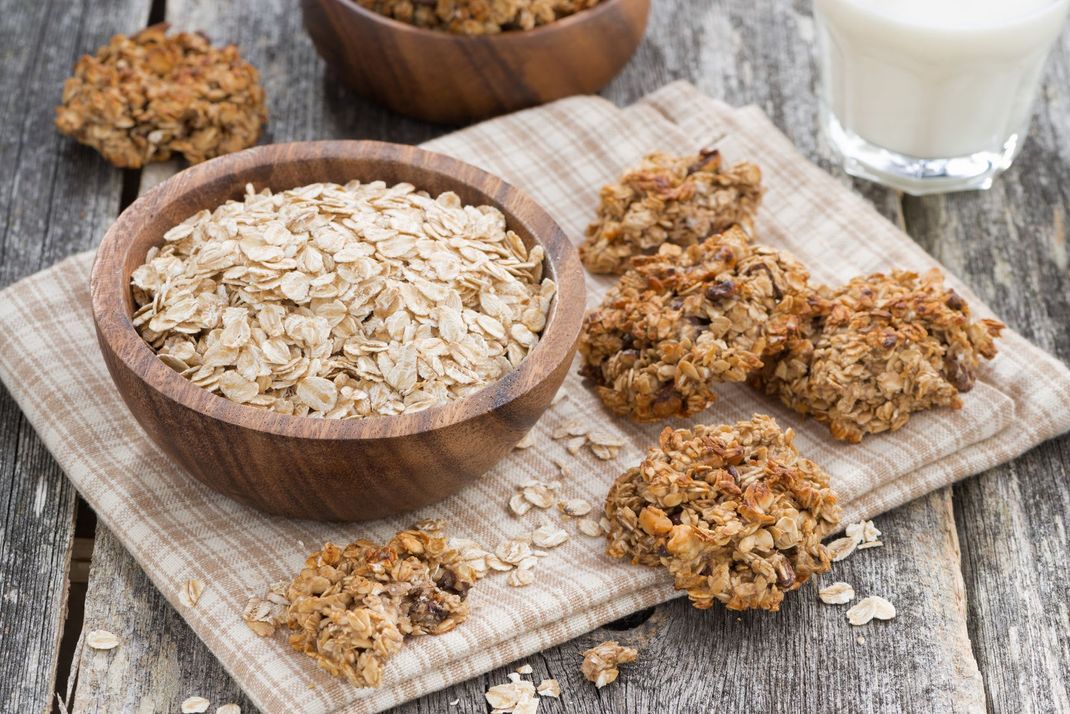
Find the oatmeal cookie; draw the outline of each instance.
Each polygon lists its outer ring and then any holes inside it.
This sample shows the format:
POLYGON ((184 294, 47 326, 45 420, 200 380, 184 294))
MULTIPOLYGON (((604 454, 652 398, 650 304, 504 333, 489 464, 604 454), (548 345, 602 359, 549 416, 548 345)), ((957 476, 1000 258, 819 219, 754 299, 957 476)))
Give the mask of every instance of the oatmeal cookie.
POLYGON ((632 256, 654 254, 662 244, 669 243, 685 247, 701 241, 734 225, 751 226, 763 193, 760 169, 752 164, 743 162, 724 168, 718 150, 703 150, 697 155, 675 156, 659 153, 647 155, 639 166, 626 172, 617 183, 602 188, 597 220, 588 227, 586 240, 579 250, 584 264, 591 272, 619 274, 625 271, 632 256))
POLYGON ((213 47, 203 35, 187 33, 167 34, 167 24, 159 23, 131 37, 117 35, 94 55, 82 56, 64 87, 61 106, 57 107, 55 123, 60 132, 97 149, 106 159, 118 167, 135 168, 182 153, 191 164, 254 145, 267 118, 263 92, 256 69, 241 58, 236 46, 213 47))
POLYGON ((441 533, 410 530, 397 533, 385 546, 361 539, 343 548, 329 543, 308 558, 304 568, 286 589, 289 604, 283 617, 291 633, 289 640, 294 649, 315 659, 324 670, 365 688, 379 686, 386 661, 400 649, 406 636, 446 633, 468 618, 467 592, 476 579, 474 571, 461 560, 457 551, 449 548, 441 533))
POLYGON ((387 17, 423 28, 465 35, 481 35, 496 34, 504 31, 527 30, 553 22, 558 19, 597 5, 602 0, 431 0, 357 0, 361 6, 387 17))
POLYGON ((715 400, 714 387, 721 382, 745 382, 749 373, 761 367, 765 356, 778 352, 810 309, 807 271, 789 255, 750 243, 744 232, 737 227, 684 249, 674 245, 664 245, 657 255, 639 258, 597 309, 587 317, 578 347, 583 361, 581 373, 593 382, 601 399, 612 410, 643 422, 699 413, 715 400))
POLYGON ((734 425, 704 426, 675 430, 667 427, 641 464, 620 476, 609 491, 604 509, 610 522, 607 552, 610 556, 629 559, 633 564, 666 567, 674 577, 676 589, 686 590, 695 608, 706 609, 716 600, 735 611, 756 608, 777 611, 785 593, 799 588, 813 574, 829 571, 830 557, 821 541, 839 523, 840 511, 827 474, 815 463, 799 455, 793 444, 793 431, 782 432, 771 417, 758 415, 734 425))
POLYGON ((828 424, 833 437, 857 444, 865 434, 901 429, 913 412, 938 407, 961 408, 959 393, 971 390, 981 358, 991 359, 997 353, 994 341, 1005 325, 990 318, 972 322, 966 302, 953 290, 944 286, 942 273, 935 268, 922 276, 905 271, 857 277, 838 289, 822 288, 822 305, 811 320, 806 321, 779 359, 753 376, 755 384, 793 408, 828 424))

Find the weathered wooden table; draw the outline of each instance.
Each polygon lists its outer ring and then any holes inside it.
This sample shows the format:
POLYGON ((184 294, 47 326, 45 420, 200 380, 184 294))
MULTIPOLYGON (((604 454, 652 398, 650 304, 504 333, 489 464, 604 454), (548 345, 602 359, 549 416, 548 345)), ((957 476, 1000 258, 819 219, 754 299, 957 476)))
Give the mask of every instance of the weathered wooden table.
MULTIPOLYGON (((856 631, 813 597, 791 597, 779 615, 697 611, 679 599, 530 658, 536 676, 560 679, 564 699, 543 701, 546 712, 865 711, 1070 711, 1070 582, 1067 576, 1070 437, 1044 444, 1014 462, 926 497, 877 519, 888 545, 842 563, 843 578, 895 599, 898 619, 856 631), (610 636, 641 646, 641 659, 613 686, 599 692, 581 680, 577 668, 580 651, 610 636)), ((283 0, 76 0, 60 3, 0 0, 0 287, 96 244, 119 210, 165 169, 121 172, 54 131, 51 118, 64 80, 78 56, 103 44, 114 32, 130 32, 164 17, 180 29, 204 29, 216 40, 235 42, 262 73, 271 105, 267 142, 341 137, 420 142, 448 129, 398 119, 337 85, 304 35, 297 4, 283 0)), ((0 393, 0 633, 0 710, 37 713, 51 706, 57 688, 73 712, 172 712, 190 694, 254 709, 105 527, 76 538, 93 520, 6 392, 0 393), (85 628, 107 627, 125 642, 113 657, 71 659, 84 597, 85 628)), ((856 181, 853 186, 982 295, 1008 323, 1063 359, 1070 360, 1070 279, 1066 239, 1066 208, 1070 195, 1070 34, 1064 34, 1048 71, 1031 136, 1017 164, 989 192, 916 199, 856 181)), ((623 105, 673 79, 685 78, 733 104, 756 103, 807 154, 839 176, 817 134, 810 2, 801 0, 657 0, 645 43, 605 95, 623 105)), ((485 712, 484 689, 507 679, 504 668, 399 708, 404 712, 485 712)))

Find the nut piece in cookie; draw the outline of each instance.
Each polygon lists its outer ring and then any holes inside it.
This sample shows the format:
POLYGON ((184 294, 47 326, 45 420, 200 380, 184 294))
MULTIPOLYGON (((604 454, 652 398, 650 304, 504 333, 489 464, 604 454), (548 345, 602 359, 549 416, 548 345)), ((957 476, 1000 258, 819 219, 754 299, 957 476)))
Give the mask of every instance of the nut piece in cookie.
POLYGON ((63 90, 62 103, 56 110, 55 123, 60 132, 96 149, 109 161, 119 167, 138 168, 151 161, 163 161, 181 153, 191 164, 254 145, 267 118, 263 92, 256 69, 242 59, 235 45, 216 48, 201 34, 179 33, 167 37, 167 23, 152 26, 131 37, 116 35, 94 55, 86 55, 79 59, 63 90))
POLYGON ((763 365, 763 357, 779 351, 811 310, 807 271, 789 255, 751 243, 745 233, 736 226, 725 233, 684 249, 674 245, 664 245, 657 255, 638 258, 586 320, 578 348, 584 362, 580 372, 592 381, 601 399, 612 410, 640 421, 654 421, 674 416, 687 416, 700 412, 715 400, 714 387, 721 382, 744 382, 749 374, 763 365))
POLYGON ((343 548, 329 543, 308 558, 304 568, 290 584, 285 595, 289 602, 283 618, 291 633, 289 640, 294 649, 315 659, 324 670, 362 687, 378 687, 386 661, 399 651, 406 636, 447 633, 467 618, 469 610, 465 598, 477 575, 447 543, 442 534, 409 529, 398 533, 385 546, 361 539, 343 548))
POLYGON ((815 463, 799 455, 793 444, 793 431, 782 432, 771 417, 760 415, 733 425, 704 426, 675 430, 667 427, 641 464, 620 476, 608 493, 605 510, 610 523, 607 554, 645 566, 663 566, 674 576, 676 589, 686 590, 694 606, 705 610, 716 600, 733 610, 760 609, 778 611, 785 593, 799 588, 811 575, 829 571, 830 557, 821 541, 839 523, 840 511, 827 474, 815 463))
POLYGON ((788 406, 828 424, 833 437, 857 444, 866 434, 900 429, 914 412, 937 407, 961 408, 959 393, 971 390, 981 358, 991 359, 997 352, 994 341, 1005 325, 989 318, 971 322, 968 305, 955 291, 944 286, 942 273, 935 268, 923 276, 903 271, 859 277, 834 290, 822 289, 823 305, 815 318, 807 322, 776 363, 768 365, 754 378, 756 385, 781 398, 788 406))
POLYGON ((610 184, 602 188, 597 220, 587 228, 587 237, 580 250, 583 263, 591 272, 619 274, 626 271, 631 257, 654 254, 665 242, 686 247, 738 224, 750 228, 762 196, 761 173, 757 166, 743 162, 724 169, 718 150, 703 150, 698 155, 676 156, 659 153, 650 154, 636 167, 626 172, 617 184, 610 184))
POLYGON ((636 661, 638 654, 636 649, 619 645, 615 640, 608 640, 582 653, 584 658, 581 667, 581 671, 585 678, 596 685, 599 689, 615 681, 619 674, 619 665, 636 661))

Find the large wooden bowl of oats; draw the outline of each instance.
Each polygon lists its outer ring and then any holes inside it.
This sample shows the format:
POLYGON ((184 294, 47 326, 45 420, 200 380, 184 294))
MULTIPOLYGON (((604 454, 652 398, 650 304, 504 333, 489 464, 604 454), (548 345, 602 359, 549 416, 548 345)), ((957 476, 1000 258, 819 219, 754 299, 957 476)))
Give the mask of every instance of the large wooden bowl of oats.
POLYGON ((469 122, 570 96, 597 92, 622 70, 639 46, 646 28, 651 0, 546 0, 534 4, 525 0, 452 0, 448 2, 397 0, 302 0, 304 25, 319 53, 347 86, 395 111, 422 120, 453 124, 469 122))
POLYGON ((256 147, 188 168, 135 201, 104 236, 92 273, 92 302, 99 343, 114 382, 134 417, 154 442, 196 479, 231 498, 272 514, 328 520, 363 520, 408 511, 447 497, 485 473, 509 452, 547 408, 572 362, 585 306, 584 278, 576 250, 550 216, 522 191, 464 162, 416 148, 375 142, 328 141, 256 147))

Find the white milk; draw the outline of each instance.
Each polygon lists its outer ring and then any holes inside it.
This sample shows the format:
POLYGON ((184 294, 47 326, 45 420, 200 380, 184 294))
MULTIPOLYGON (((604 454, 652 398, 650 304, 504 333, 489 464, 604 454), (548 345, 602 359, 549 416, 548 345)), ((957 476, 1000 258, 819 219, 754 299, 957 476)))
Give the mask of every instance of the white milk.
POLYGON ((1048 53, 1066 18, 1070 0, 816 0, 824 101, 842 128, 877 146, 905 155, 927 159, 961 157, 982 152, 1001 152, 1008 143, 1019 146, 1028 128, 1032 104, 1048 53))

